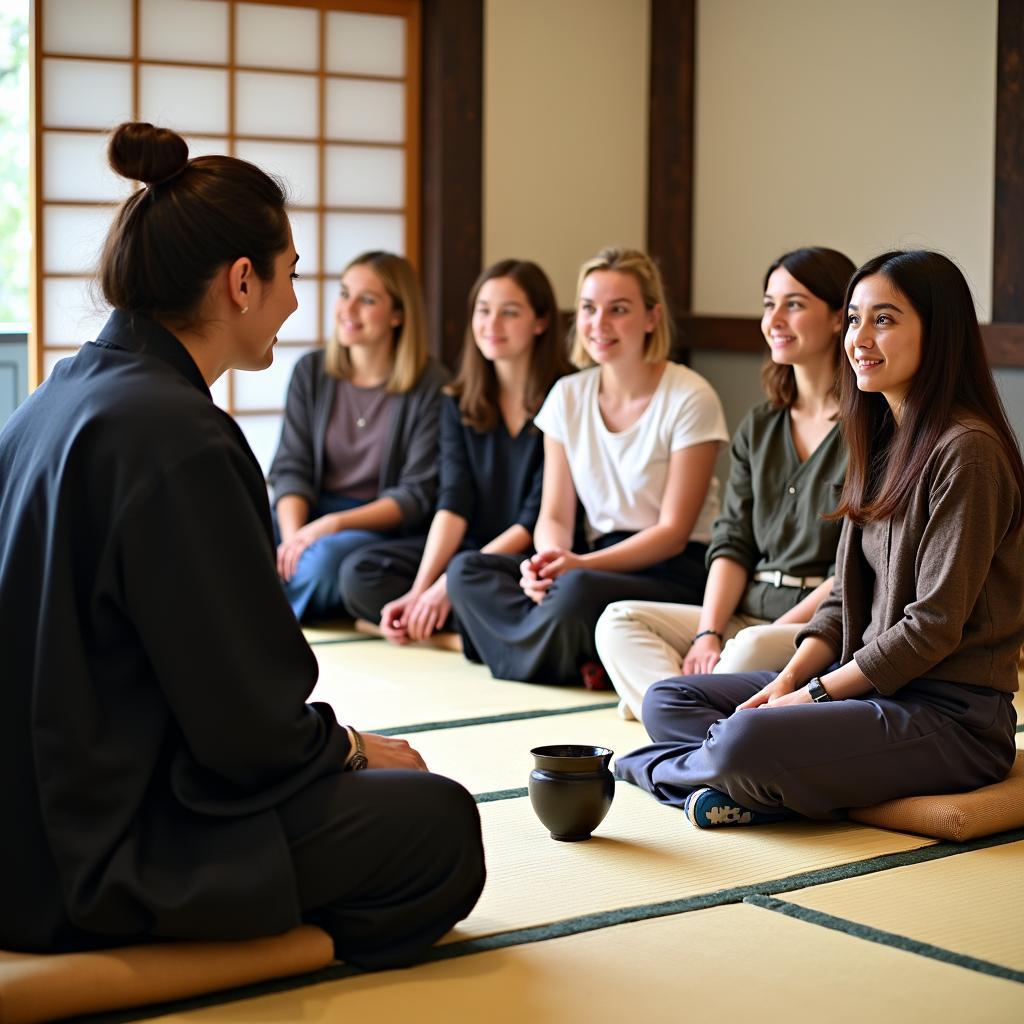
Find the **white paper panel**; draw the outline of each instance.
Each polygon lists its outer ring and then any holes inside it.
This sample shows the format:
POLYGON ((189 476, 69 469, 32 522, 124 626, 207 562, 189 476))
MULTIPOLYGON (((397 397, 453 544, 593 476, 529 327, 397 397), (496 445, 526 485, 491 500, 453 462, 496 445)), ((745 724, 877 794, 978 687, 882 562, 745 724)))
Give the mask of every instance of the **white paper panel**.
POLYGON ((327 71, 402 77, 405 73, 405 18, 332 11, 327 17, 327 71))
POLYGON ((400 214, 372 214, 334 213, 325 216, 325 272, 332 275, 338 275, 352 258, 367 250, 385 250, 404 255, 405 217, 400 214))
POLYGON ((165 60, 180 60, 196 63, 227 63, 229 54, 228 41, 228 4, 219 0, 140 0, 140 57, 144 59, 165 60))
POLYGON ((106 159, 107 136, 94 134, 88 135, 45 132, 44 136, 43 183, 43 198, 52 200, 119 201, 135 189, 135 184, 120 177, 111 170, 106 159))
POLYGON ((46 350, 43 356, 43 379, 48 378, 58 362, 72 356, 76 353, 65 350, 46 350))
POLYGON ((188 146, 190 159, 201 156, 212 155, 227 155, 229 150, 227 138, 189 136, 183 136, 188 146))
POLYGON ((236 78, 236 131, 244 135, 265 135, 298 138, 316 138, 319 128, 318 79, 312 76, 249 72, 238 72, 236 78))
POLYGON ((162 127, 169 127, 181 132, 195 132, 220 134, 228 132, 228 75, 225 70, 215 69, 181 68, 147 65, 140 67, 140 119, 162 127))
POLYGON ((240 140, 236 145, 235 155, 255 164, 271 174, 284 179, 288 187, 289 201, 292 205, 316 205, 319 201, 319 166, 317 145, 307 143, 282 143, 240 140))
POLYGON ((236 64, 287 68, 297 70, 317 70, 319 66, 319 10, 271 5, 239 3, 236 9, 236 64))
POLYGON ((214 401, 221 409, 228 409, 228 381, 231 375, 232 371, 228 371, 220 376, 210 388, 211 394, 214 401))
POLYGON ((295 282, 295 293, 299 304, 297 311, 282 325, 278 336, 282 341, 315 343, 320 339, 318 317, 318 286, 315 280, 300 280, 295 282))
POLYGON ((278 443, 281 427, 281 415, 238 415, 236 420, 243 431, 266 476, 278 443))
POLYGON ((329 146, 326 152, 325 180, 327 205, 336 206, 403 207, 405 198, 405 152, 400 148, 329 146))
POLYGON ((99 255, 115 212, 115 207, 82 207, 44 206, 43 212, 44 230, 44 273, 76 273, 93 274, 98 266, 99 255))
POLYGON ((49 127, 110 129, 123 121, 131 120, 132 74, 128 63, 48 59, 43 61, 43 95, 42 118, 44 124, 49 127))
POLYGON ((405 86, 401 83, 335 79, 329 79, 327 83, 326 135, 335 139, 401 143, 405 136, 405 86))
POLYGON ((311 348, 286 347, 276 346, 274 352, 274 360, 270 367, 260 371, 234 371, 234 402, 237 411, 254 410, 283 409, 285 402, 288 384, 295 364, 311 348))
POLYGON ((319 217, 315 213, 290 210, 289 216, 294 244, 299 256, 298 269, 300 280, 295 284, 300 285, 304 283, 302 278, 308 275, 317 273, 319 269, 318 251, 319 247, 319 217))
POLYGON ((43 310, 44 316, 43 345, 77 345, 94 339, 108 318, 110 310, 103 300, 98 288, 90 278, 67 278, 57 279, 43 278, 43 310))
POLYGON ((43 36, 43 50, 50 52, 125 57, 132 56, 132 0, 43 0, 40 13, 43 36))

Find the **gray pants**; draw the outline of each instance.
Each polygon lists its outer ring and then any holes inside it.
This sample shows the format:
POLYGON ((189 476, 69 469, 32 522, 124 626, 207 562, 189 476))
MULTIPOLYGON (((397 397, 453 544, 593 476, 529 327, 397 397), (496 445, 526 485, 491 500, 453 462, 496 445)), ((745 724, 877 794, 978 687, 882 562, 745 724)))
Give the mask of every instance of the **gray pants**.
POLYGON ((817 820, 841 817, 846 808, 871 805, 903 796, 967 791, 1004 779, 1014 762, 1016 717, 1011 694, 985 688, 928 679, 914 680, 890 698, 876 693, 845 701, 734 711, 776 675, 773 671, 724 675, 698 675, 664 680, 649 688, 643 706, 643 721, 653 743, 617 759, 616 774, 650 792, 664 803, 680 807, 692 789, 710 785, 748 809, 769 812, 787 809, 817 820))

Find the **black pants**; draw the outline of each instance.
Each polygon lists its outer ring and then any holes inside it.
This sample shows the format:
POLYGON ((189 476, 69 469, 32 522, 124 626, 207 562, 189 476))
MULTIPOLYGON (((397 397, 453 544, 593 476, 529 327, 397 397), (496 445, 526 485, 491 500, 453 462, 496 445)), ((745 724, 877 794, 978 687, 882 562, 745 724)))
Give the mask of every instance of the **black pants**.
POLYGON ((484 885, 485 869, 478 811, 471 795, 456 782, 441 776, 414 771, 370 770, 325 776, 277 808, 292 857, 303 920, 319 925, 331 935, 338 958, 367 969, 399 967, 413 962, 474 907, 484 885))
POLYGON ((643 721, 653 743, 617 759, 616 774, 654 794, 663 803, 681 807, 690 791, 705 785, 720 790, 747 809, 772 812, 787 809, 815 819, 837 818, 848 808, 866 806, 905 796, 967 791, 1005 779, 1015 759, 1015 714, 1010 693, 925 678, 907 684, 891 697, 873 693, 842 701, 734 711, 776 676, 774 672, 746 673, 676 677, 653 684, 644 698, 643 721))
MULTIPOLYGON (((586 662, 599 660, 594 639, 595 623, 610 602, 629 599, 693 603, 701 600, 706 579, 703 544, 691 543, 679 556, 634 574, 572 569, 556 579, 539 605, 526 595, 519 585, 521 556, 489 555, 471 551, 454 556, 448 567, 448 593, 462 633, 467 657, 486 663, 495 678, 568 685, 580 683, 579 667, 586 662)), ((599 546, 609 546, 625 536, 614 534, 600 540, 599 546)))

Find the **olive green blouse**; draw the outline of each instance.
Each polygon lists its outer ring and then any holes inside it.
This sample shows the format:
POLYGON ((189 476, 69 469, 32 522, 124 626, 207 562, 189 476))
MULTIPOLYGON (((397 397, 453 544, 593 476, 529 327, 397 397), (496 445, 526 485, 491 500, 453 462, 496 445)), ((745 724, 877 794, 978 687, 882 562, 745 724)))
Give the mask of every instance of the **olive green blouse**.
MULTIPOLYGON (((716 520, 706 558, 708 567, 715 558, 727 557, 744 566, 750 574, 767 570, 779 570, 786 575, 802 577, 827 577, 833 575, 841 521, 824 521, 821 515, 836 509, 846 470, 846 451, 837 424, 807 460, 801 462, 793 442, 788 409, 773 409, 767 402, 752 408, 740 425, 731 443, 731 469, 720 516, 716 520)), ((751 580, 737 610, 770 621, 789 610, 814 588, 777 587, 751 580)))

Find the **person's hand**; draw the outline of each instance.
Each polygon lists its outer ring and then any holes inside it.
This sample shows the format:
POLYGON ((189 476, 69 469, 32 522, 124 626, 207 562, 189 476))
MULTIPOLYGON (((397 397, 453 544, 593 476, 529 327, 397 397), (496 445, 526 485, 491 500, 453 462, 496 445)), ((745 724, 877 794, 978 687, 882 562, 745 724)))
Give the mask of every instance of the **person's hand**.
POLYGON ((279 576, 285 583, 293 577, 302 554, 306 549, 317 540, 338 531, 333 519, 330 515, 319 518, 299 528, 293 535, 278 546, 277 553, 277 568, 279 576))
POLYGON ((683 675, 707 674, 712 672, 715 665, 720 661, 722 650, 722 644, 719 638, 712 634, 706 634, 694 642, 683 661, 682 670, 683 675))
POLYGON ((442 575, 416 599, 407 614, 406 629, 409 639, 416 641, 427 639, 440 628, 448 616, 451 607, 446 588, 446 575, 442 575))
POLYGON ((784 706, 792 704, 811 703, 811 697, 804 686, 797 690, 795 682, 781 672, 778 676, 750 698, 737 706, 736 711, 753 708, 784 706))
POLYGON ((542 579, 540 575, 540 569, 560 554, 556 549, 535 554, 520 563, 521 578, 519 582, 521 588, 527 596, 536 603, 541 604, 554 579, 542 579))
POLYGON ((420 754, 403 739, 361 732, 368 769, 401 769, 427 771, 427 767, 420 754))
POLYGON ((411 590, 384 605, 381 611, 380 624, 381 632, 388 641, 401 645, 407 642, 408 638, 406 624, 408 613, 416 601, 418 595, 415 591, 411 590))

